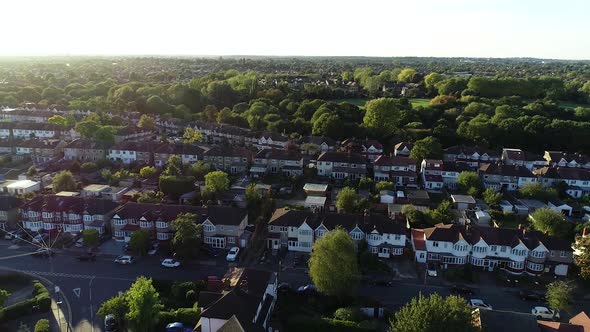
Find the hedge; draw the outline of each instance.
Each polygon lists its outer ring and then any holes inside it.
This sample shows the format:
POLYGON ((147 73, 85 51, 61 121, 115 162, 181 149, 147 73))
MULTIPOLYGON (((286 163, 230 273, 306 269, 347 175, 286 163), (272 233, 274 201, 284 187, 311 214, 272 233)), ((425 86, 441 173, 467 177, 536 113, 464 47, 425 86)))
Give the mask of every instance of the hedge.
POLYGON ((157 331, 164 330, 167 324, 175 322, 180 322, 187 326, 194 326, 198 323, 200 316, 200 310, 195 308, 180 308, 176 310, 166 311, 161 311, 159 315, 159 319, 158 324, 156 328, 157 331))
POLYGON ((46 319, 40 319, 36 324, 34 330, 34 332, 50 332, 50 325, 48 320, 46 319))
POLYGON ((34 289, 32 293, 33 298, 22 301, 10 306, 0 309, 0 321, 7 321, 16 319, 20 317, 33 313, 33 307, 37 305, 41 312, 48 312, 51 308, 51 297, 48 290, 43 284, 34 279, 33 284, 34 289))
POLYGON ((318 332, 375 332, 379 330, 377 329, 369 327, 370 328, 363 327, 361 324, 349 321, 344 321, 326 318, 317 318, 306 316, 292 316, 287 321, 288 331, 295 331, 318 332))

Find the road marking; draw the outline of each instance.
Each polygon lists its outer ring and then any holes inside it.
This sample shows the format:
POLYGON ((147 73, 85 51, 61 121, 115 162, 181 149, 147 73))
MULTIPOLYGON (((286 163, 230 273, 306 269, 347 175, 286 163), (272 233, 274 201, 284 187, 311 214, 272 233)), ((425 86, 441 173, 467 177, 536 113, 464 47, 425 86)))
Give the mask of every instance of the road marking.
POLYGON ((98 276, 85 275, 75 274, 60 273, 40 271, 24 270, 17 270, 17 271, 25 273, 29 273, 47 276, 54 277, 74 278, 83 279, 90 279, 94 278, 99 279, 115 280, 128 281, 134 281, 137 279, 131 278, 106 277, 98 276))
POLYGON ((75 288, 74 287, 73 292, 78 298, 80 298, 81 292, 81 288, 75 288))

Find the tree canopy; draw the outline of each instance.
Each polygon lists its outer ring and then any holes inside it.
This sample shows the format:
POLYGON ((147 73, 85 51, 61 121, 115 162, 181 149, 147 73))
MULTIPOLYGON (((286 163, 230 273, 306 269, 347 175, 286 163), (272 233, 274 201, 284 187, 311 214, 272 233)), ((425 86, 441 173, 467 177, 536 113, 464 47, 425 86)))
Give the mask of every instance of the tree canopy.
POLYGON ((336 205, 339 210, 342 210, 347 213, 351 213, 354 212, 357 203, 359 199, 358 195, 355 189, 350 187, 343 187, 337 196, 336 205))
POLYGON ((159 318, 160 312, 163 307, 160 301, 159 294, 152 284, 152 280, 144 277, 139 277, 131 286, 125 294, 126 301, 129 309, 125 316, 131 328, 136 331, 144 331, 148 332, 153 331, 159 318))
POLYGON ((319 291, 328 295, 343 296, 349 294, 356 286, 360 278, 357 259, 356 246, 352 239, 343 228, 338 228, 327 233, 313 244, 313 248, 309 263, 309 275, 319 291))
POLYGON ((54 176, 53 183, 53 191, 56 193, 63 191, 76 191, 76 183, 72 174, 70 171, 61 171, 54 176))
POLYGON ((569 229, 569 226, 563 215, 548 208, 539 208, 530 214, 531 225, 537 230, 543 232, 547 232, 549 235, 562 237, 566 235, 569 229))
POLYGON ((230 182, 228 174, 222 171, 214 171, 205 175, 205 184, 206 190, 212 193, 216 194, 227 191, 229 188, 230 182))

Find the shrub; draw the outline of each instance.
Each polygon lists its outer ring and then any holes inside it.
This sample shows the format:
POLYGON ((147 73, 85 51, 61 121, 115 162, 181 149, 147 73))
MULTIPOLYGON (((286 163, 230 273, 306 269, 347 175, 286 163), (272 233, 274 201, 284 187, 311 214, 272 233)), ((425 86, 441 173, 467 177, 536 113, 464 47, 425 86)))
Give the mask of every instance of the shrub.
POLYGON ((32 308, 37 303, 35 299, 27 299, 29 300, 22 301, 10 306, 8 306, 0 310, 0 321, 8 321, 13 320, 32 313, 32 308))
POLYGON ((200 310, 193 308, 180 308, 176 310, 166 311, 160 311, 158 325, 155 330, 164 330, 167 324, 175 322, 181 322, 187 326, 195 326, 200 318, 200 310))
POLYGON ((40 319, 36 324, 34 330, 34 332, 50 332, 50 325, 48 320, 46 319, 40 319))
POLYGON ((367 328, 363 327, 370 324, 363 323, 363 326, 357 323, 349 321, 344 321, 325 318, 317 318, 306 316, 295 316, 289 318, 287 322, 288 330, 293 331, 320 332, 368 332, 379 331, 371 326, 367 328))
POLYGON ((344 321, 349 321, 358 322, 362 320, 363 319, 363 315, 361 311, 357 308, 348 307, 344 308, 338 308, 334 314, 334 319, 344 321))
POLYGON ((187 291, 185 295, 185 300, 186 298, 187 303, 194 303, 196 300, 196 295, 195 291, 191 289, 192 290, 187 291))

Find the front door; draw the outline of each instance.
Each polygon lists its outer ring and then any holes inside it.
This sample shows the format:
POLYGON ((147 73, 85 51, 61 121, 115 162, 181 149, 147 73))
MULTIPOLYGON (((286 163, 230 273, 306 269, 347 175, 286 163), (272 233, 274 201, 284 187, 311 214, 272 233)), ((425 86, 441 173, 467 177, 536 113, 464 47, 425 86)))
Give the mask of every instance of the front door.
POLYGON ((488 267, 488 271, 493 271, 498 264, 498 262, 497 261, 489 260, 488 267))

